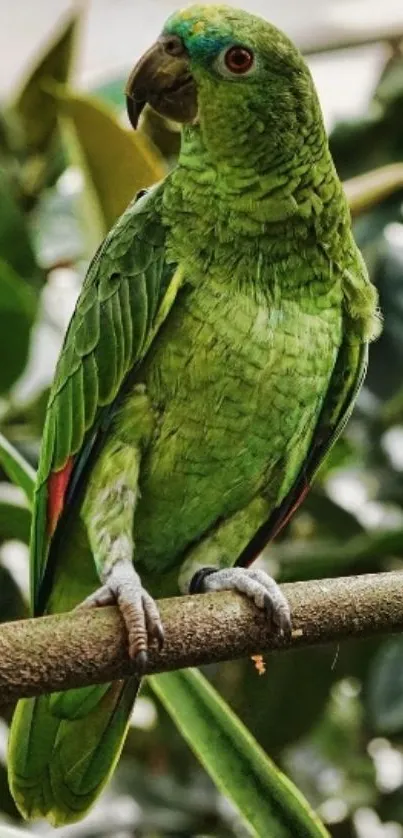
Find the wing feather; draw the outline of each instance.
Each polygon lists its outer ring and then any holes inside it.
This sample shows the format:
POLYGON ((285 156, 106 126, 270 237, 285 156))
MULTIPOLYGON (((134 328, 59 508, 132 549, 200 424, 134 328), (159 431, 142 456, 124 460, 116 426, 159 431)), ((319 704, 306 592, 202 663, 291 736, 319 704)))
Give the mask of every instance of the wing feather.
POLYGON ((84 437, 85 433, 85 406, 84 371, 84 364, 81 365, 71 378, 72 400, 72 405, 74 405, 74 421, 72 425, 71 450, 76 451, 79 449, 81 441, 84 437))
POLYGON ((249 566, 269 542, 275 537, 290 519, 305 497, 325 457, 342 432, 351 414, 357 396, 366 373, 368 353, 368 344, 346 340, 341 345, 330 381, 327 394, 312 439, 309 453, 299 472, 291 489, 281 503, 272 513, 269 518, 259 529, 238 558, 236 564, 240 566, 249 566))
POLYGON ((159 326, 171 307, 180 284, 176 267, 165 263, 165 229, 160 220, 160 210, 163 187, 162 183, 137 203, 133 202, 101 245, 90 266, 74 313, 68 329, 57 367, 47 409, 35 497, 31 546, 31 586, 34 612, 40 599, 39 594, 48 561, 51 538, 66 499, 70 500, 95 442, 104 412, 111 408, 133 366, 142 358, 159 326))

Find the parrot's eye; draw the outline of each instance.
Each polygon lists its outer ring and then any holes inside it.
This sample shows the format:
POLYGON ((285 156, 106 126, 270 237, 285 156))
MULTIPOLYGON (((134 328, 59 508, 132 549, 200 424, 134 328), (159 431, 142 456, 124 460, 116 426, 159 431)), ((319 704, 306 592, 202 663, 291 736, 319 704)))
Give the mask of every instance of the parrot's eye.
POLYGON ((258 68, 259 62, 252 49, 243 45, 235 44, 222 50, 217 57, 214 63, 214 67, 222 77, 233 81, 242 77, 248 77, 253 74, 258 68))
POLYGON ((242 46, 233 46, 227 50, 224 56, 225 67, 233 74, 238 75, 246 74, 252 67, 254 63, 254 57, 253 52, 242 46))

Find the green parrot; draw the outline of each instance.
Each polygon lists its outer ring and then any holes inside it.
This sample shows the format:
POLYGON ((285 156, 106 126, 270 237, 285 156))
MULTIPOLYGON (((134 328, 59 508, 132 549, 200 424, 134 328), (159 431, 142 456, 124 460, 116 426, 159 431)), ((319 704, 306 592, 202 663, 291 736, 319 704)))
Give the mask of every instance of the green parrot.
POLYGON ((319 103, 309 71, 300 53, 285 35, 264 20, 228 6, 194 5, 169 17, 160 37, 134 68, 127 86, 128 113, 135 128, 144 105, 183 125, 179 160, 172 173, 129 206, 102 244, 90 266, 64 342, 48 404, 34 502, 31 557, 32 608, 35 616, 116 602, 126 625, 129 651, 140 675, 129 680, 19 701, 12 724, 8 764, 10 788, 24 818, 46 817, 56 826, 80 819, 101 792, 120 755, 150 643, 163 644, 163 632, 155 596, 236 589, 266 611, 275 632, 290 632, 289 605, 272 578, 248 566, 285 523, 306 494, 319 465, 347 422, 366 370, 368 343, 378 332, 377 297, 352 236, 349 211, 329 151, 319 103))

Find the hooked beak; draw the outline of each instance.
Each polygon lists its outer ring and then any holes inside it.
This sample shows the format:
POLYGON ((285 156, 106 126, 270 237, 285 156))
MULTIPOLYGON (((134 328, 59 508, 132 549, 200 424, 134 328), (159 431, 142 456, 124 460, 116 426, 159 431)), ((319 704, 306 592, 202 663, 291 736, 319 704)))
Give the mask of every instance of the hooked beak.
POLYGON ((190 72, 188 55, 180 38, 175 35, 170 36, 161 36, 156 42, 144 55, 133 69, 126 86, 126 100, 128 116, 133 127, 137 128, 139 118, 144 107, 148 103, 158 114, 180 123, 192 122, 196 118, 198 106, 196 85, 190 72))

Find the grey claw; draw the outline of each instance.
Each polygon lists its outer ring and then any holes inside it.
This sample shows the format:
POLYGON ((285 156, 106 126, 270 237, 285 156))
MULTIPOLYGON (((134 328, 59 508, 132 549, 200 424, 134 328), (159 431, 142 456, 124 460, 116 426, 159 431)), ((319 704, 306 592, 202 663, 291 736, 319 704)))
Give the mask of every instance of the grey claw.
POLYGON ((264 598, 264 610, 267 616, 270 620, 273 620, 273 604, 271 599, 269 595, 265 593, 264 598))
POLYGON ((129 657, 136 663, 137 670, 142 673, 147 665, 147 648, 150 641, 155 639, 157 646, 161 650, 164 640, 164 633, 157 605, 153 599, 142 586, 141 581, 131 561, 120 560, 114 562, 103 579, 104 585, 88 597, 80 607, 94 607, 107 604, 112 602, 117 604, 127 632, 129 657))
POLYGON ((264 610, 267 617, 271 623, 273 630, 288 639, 291 635, 292 629, 291 624, 291 620, 288 614, 276 608, 269 594, 264 595, 264 610))
POLYGON ((292 634, 292 627, 291 620, 288 614, 282 613, 276 613, 275 616, 275 624, 276 628, 285 639, 290 639, 292 634))
POLYGON ((135 655, 134 660, 137 670, 140 675, 144 674, 147 666, 148 658, 147 652, 141 651, 135 655))
POLYGON ((164 645, 165 639, 165 634, 163 628, 161 624, 156 624, 154 627, 153 634, 158 646, 158 650, 161 651, 164 645))
POLYGON ((291 617, 288 603, 277 583, 262 570, 236 567, 219 569, 214 572, 209 568, 207 574, 203 569, 197 573, 197 579, 201 578, 203 582, 203 590, 208 591, 236 590, 245 595, 254 602, 258 608, 263 609, 274 631, 285 637, 289 637, 291 633, 291 617))
POLYGON ((143 590, 142 599, 148 637, 156 642, 159 650, 162 648, 164 641, 164 632, 158 608, 155 602, 147 591, 143 590))

